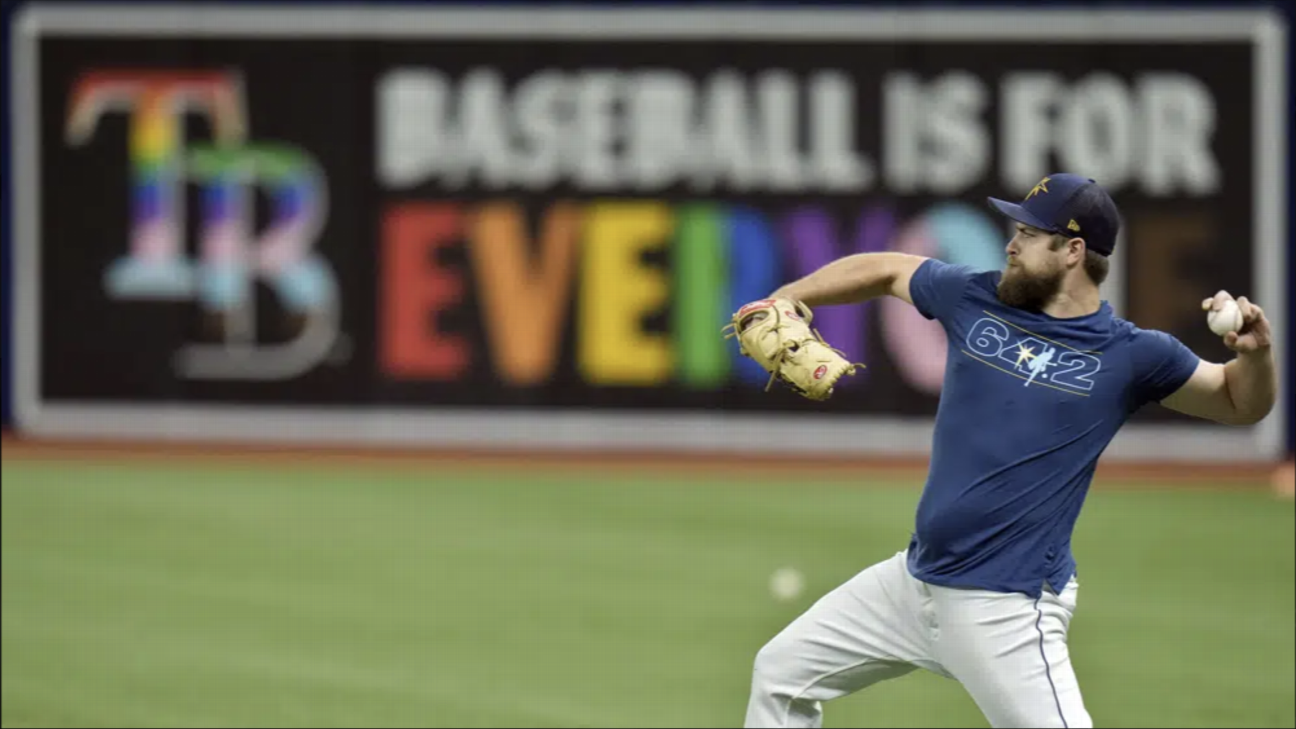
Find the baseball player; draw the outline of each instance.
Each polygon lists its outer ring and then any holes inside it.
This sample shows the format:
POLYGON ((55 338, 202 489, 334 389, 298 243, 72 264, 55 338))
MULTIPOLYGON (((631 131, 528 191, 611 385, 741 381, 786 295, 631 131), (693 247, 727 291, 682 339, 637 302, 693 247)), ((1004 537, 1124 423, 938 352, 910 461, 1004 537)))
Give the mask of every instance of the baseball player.
MULTIPOLYGON (((840 259, 738 311, 734 326, 744 351, 809 397, 827 398, 833 380, 853 367, 807 328, 813 306, 857 303, 886 294, 900 298, 945 327, 950 352, 935 423, 929 471, 908 548, 864 570, 822 598, 760 649, 755 658, 746 727, 815 727, 822 723, 822 703, 922 668, 959 681, 994 727, 1092 727, 1068 653, 1067 630, 1077 603, 1078 580, 1070 539, 1099 457, 1128 417, 1150 401, 1190 415, 1226 424, 1254 424, 1271 412, 1277 386, 1269 323, 1260 307, 1239 297, 1242 327, 1223 336, 1235 356, 1225 365, 1202 360, 1171 335, 1138 327, 1115 316, 1099 293, 1117 237, 1119 215, 1111 198, 1094 180, 1073 174, 1052 174, 1035 186, 1020 204, 990 198, 993 207, 1016 223, 1003 271, 985 272, 900 253, 859 254, 840 259)), ((1202 302, 1204 311, 1230 306, 1231 295, 1222 291, 1202 302)))

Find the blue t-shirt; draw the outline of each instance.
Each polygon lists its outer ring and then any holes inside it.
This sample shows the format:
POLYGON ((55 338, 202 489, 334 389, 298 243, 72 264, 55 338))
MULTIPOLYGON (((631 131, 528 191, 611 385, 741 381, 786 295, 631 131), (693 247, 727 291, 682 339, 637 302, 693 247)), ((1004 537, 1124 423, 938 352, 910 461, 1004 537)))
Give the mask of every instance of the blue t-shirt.
POLYGON ((1172 394, 1192 376, 1199 358, 1171 335, 1139 328, 1115 316, 1105 300, 1097 313, 1063 320, 1003 305, 995 295, 1000 272, 983 272, 930 259, 921 264, 910 281, 911 300, 922 315, 943 324, 949 344, 945 377, 936 417, 929 474, 918 507, 907 559, 911 575, 931 584, 1040 595, 1045 582, 1059 594, 1077 568, 1071 550, 1072 533, 1100 456, 1128 417, 1144 405, 1172 394))

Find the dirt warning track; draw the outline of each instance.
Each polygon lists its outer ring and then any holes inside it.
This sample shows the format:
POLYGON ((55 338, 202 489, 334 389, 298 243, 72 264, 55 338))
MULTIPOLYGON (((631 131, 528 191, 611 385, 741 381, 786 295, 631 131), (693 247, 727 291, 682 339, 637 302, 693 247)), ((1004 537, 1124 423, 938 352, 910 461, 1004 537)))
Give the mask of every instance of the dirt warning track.
MULTIPOLYGON (((927 460, 907 458, 800 458, 706 454, 594 452, 555 452, 306 446, 233 445, 226 443, 131 441, 67 441, 33 440, 6 433, 2 439, 4 460, 95 460, 161 462, 198 462, 206 464, 331 465, 342 467, 422 469, 544 470, 617 472, 629 475, 668 473, 680 475, 699 474, 720 474, 778 478, 813 472, 816 476, 835 480, 887 477, 922 479, 926 472, 927 460)), ((1236 465, 1163 463, 1099 464, 1095 487, 1115 486, 1160 487, 1207 487, 1264 489, 1276 482, 1275 464, 1263 463, 1236 465)))

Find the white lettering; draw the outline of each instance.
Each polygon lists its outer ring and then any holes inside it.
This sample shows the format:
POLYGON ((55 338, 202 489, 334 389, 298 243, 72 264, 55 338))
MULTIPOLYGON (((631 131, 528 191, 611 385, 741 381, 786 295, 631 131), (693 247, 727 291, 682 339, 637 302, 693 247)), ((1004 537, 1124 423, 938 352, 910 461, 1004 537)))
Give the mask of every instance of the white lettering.
POLYGON ((1001 168, 1005 188, 1025 191, 1050 172, 1068 171, 1092 177, 1114 192, 1133 183, 1145 194, 1159 196, 1181 193, 1208 196, 1220 188, 1220 169, 1211 147, 1216 118, 1215 100, 1201 80, 1181 73, 1147 73, 1132 84, 1109 73, 1093 73, 1069 85, 1056 75, 1031 72, 1008 75, 1002 85, 1002 145, 1001 168))
POLYGON ((848 77, 838 71, 817 73, 811 82, 811 157, 818 180, 825 189, 833 191, 846 191, 862 189, 870 183, 873 174, 869 165, 854 149, 855 122, 854 117, 855 108, 854 89, 848 77))
POLYGON ((1221 186, 1219 166, 1211 150, 1211 138, 1215 129, 1216 112, 1215 101, 1208 88, 1198 79, 1182 74, 1158 74, 1145 74, 1139 80, 1137 88, 1143 103, 1143 119, 1141 179, 1144 189, 1153 194, 1162 195, 1174 193, 1181 187, 1194 194, 1205 195, 1217 192, 1221 186))
POLYGON ((546 71, 529 77, 518 86, 515 99, 515 112, 518 129, 525 151, 515 156, 515 176, 518 183, 530 189, 541 189, 554 185, 562 173, 563 103, 570 103, 570 85, 561 73, 546 71))
POLYGON ((1065 108, 1063 119, 1057 128, 1059 135, 1056 144, 1065 168, 1101 181, 1109 189, 1121 188, 1126 182, 1133 153, 1133 132, 1135 128, 1135 114, 1126 85, 1109 73, 1098 73, 1085 77, 1071 93, 1071 102, 1065 108))
POLYGON ((928 130, 931 143, 927 157, 924 161, 924 176, 929 189, 939 194, 956 194, 975 184, 985 173, 989 165, 990 143, 987 132, 981 125, 980 116, 987 102, 987 92, 980 80, 969 73, 957 71, 946 74, 933 83, 926 100, 925 126, 928 130))
POLYGON ((921 180, 920 153, 923 107, 923 93, 919 81, 911 72, 897 72, 888 75, 884 83, 884 148, 883 159, 889 187, 897 193, 911 193, 916 191, 921 180))
POLYGON ((899 192, 913 192, 923 187, 939 194, 956 194, 979 182, 988 168, 991 143, 980 117, 987 102, 987 91, 980 80, 967 72, 957 71, 945 74, 926 85, 912 74, 901 72, 890 75, 883 86, 887 104, 884 125, 886 133, 884 150, 890 187, 899 192))
POLYGON ((505 111, 503 81, 496 71, 480 69, 469 74, 464 81, 460 119, 458 129, 459 144, 452 151, 446 150, 448 156, 455 164, 446 174, 447 184, 453 188, 463 187, 470 181, 475 170, 480 171, 481 182, 490 188, 502 188, 513 180, 507 131, 504 127, 508 117, 505 111))
POLYGON ((787 71, 775 70, 766 72, 759 78, 759 118, 763 132, 763 152, 771 188, 780 191, 793 191, 803 189, 806 185, 806 179, 797 151, 797 90, 795 78, 787 71))
POLYGON ((1001 156, 1000 167, 1005 187, 1012 190, 1027 190, 1051 171, 1050 146, 1052 139, 1052 122, 1050 111, 1063 86, 1061 78, 1055 74, 1040 72, 1009 74, 1003 83, 1001 113, 1001 156))
POLYGON ((708 190, 719 178, 737 190, 746 191, 756 181, 759 171, 753 156, 751 134, 745 125, 749 115, 742 80, 733 72, 720 72, 711 79, 704 105, 704 121, 708 133, 699 139, 704 148, 697 151, 711 163, 694 180, 699 189, 708 190))
POLYGON ((631 84, 627 112, 628 155, 624 176, 638 189, 658 189, 675 182, 681 170, 688 166, 691 147, 692 115, 695 103, 693 83, 681 72, 646 72, 631 84))
POLYGON ((611 149, 616 131, 614 124, 613 109, 618 78, 615 72, 600 71, 584 74, 577 95, 577 107, 575 136, 568 138, 575 150, 568 150, 577 158, 576 182, 583 187, 595 190, 607 189, 615 186, 617 182, 611 149))
POLYGON ((389 72, 379 81, 376 91, 376 158, 378 179, 388 187, 401 188, 418 184, 422 179, 436 174, 438 161, 443 147, 453 143, 448 130, 443 127, 449 86, 443 75, 434 71, 402 68, 389 72))
POLYGON ((541 70, 509 84, 496 68, 475 68, 456 81, 431 70, 401 68, 387 72, 377 84, 377 178, 394 188, 436 183, 453 189, 476 183, 496 190, 512 186, 537 190, 565 182, 586 190, 638 189, 651 190, 682 183, 704 191, 719 186, 741 190, 856 192, 872 184, 870 162, 856 147, 856 91, 848 74, 828 70, 800 77, 781 69, 766 69, 754 77, 728 68, 699 81, 677 71, 541 70))

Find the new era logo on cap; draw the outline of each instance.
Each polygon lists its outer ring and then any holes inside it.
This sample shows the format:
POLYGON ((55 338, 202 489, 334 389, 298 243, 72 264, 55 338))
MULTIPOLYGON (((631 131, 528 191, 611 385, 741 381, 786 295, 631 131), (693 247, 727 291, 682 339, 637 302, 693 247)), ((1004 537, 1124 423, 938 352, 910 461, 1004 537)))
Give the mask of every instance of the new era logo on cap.
POLYGON ((1020 205, 991 197, 989 201, 992 206, 1012 220, 1053 233, 1083 238, 1088 249, 1108 257, 1114 250, 1120 224, 1119 215, 1114 202, 1104 189, 1093 179, 1070 173, 1058 173, 1046 176, 1028 192, 1020 205))

